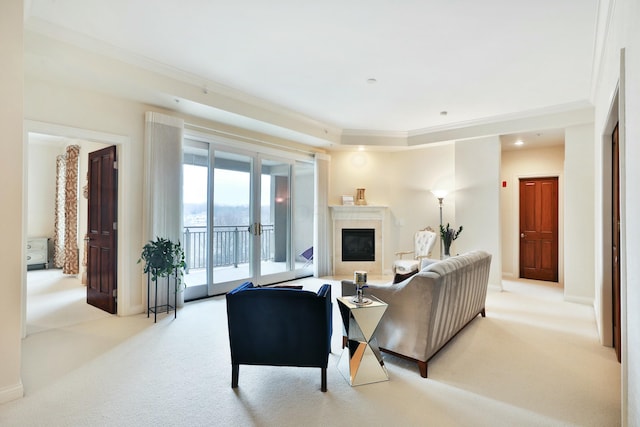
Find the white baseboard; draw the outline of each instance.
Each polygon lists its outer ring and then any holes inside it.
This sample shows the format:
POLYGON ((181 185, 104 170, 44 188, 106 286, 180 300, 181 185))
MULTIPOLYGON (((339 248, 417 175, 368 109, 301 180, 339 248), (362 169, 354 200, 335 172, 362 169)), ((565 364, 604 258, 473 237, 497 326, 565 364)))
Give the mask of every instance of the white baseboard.
POLYGON ((502 272, 502 277, 505 279, 511 279, 515 278, 515 275, 513 273, 509 272, 502 272))
POLYGON ((0 390, 0 404, 8 402, 14 400, 22 398, 24 395, 24 390, 23 385, 20 381, 19 383, 14 385, 5 387, 0 390))
POLYGON ((146 313, 146 304, 138 304, 140 305, 135 305, 128 308, 130 309, 126 310, 126 312, 119 313, 116 315, 121 316, 129 316, 146 313))
POLYGON ((594 304, 594 299, 592 298, 586 297, 582 297, 566 295, 565 294, 564 299, 565 301, 579 304, 593 306, 594 304))

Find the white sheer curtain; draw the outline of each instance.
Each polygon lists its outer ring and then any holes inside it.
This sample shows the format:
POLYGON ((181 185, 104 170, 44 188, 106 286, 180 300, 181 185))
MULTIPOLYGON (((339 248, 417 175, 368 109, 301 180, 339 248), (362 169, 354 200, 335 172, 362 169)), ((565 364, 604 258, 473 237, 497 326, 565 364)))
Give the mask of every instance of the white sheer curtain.
POLYGON ((332 232, 329 215, 328 206, 329 176, 329 168, 331 157, 328 155, 317 153, 315 156, 315 216, 314 255, 314 276, 318 277, 332 274, 331 250, 332 246, 332 232))
POLYGON ((145 154, 147 203, 146 216, 147 221, 145 242, 159 237, 168 238, 175 242, 181 240, 182 232, 182 161, 183 153, 182 145, 184 120, 154 112, 147 112, 145 118, 145 154))
MULTIPOLYGON (((146 222, 143 246, 148 241, 160 237, 167 238, 175 242, 182 241, 182 192, 183 134, 184 120, 155 112, 146 112, 145 117, 145 216, 146 222)), ((158 304, 165 304, 166 294, 159 289, 158 304)), ((153 289, 151 289, 151 304, 153 304, 153 289)), ((166 286, 166 281, 161 278, 162 286, 166 286)), ((170 286, 173 290, 173 281, 170 286)))

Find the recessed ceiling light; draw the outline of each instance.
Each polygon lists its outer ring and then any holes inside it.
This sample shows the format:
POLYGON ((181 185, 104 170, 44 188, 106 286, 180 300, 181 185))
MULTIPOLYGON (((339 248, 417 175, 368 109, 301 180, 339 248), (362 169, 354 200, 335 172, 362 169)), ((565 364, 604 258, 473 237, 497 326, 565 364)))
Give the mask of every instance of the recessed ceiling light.
POLYGON ((443 111, 440 112, 441 117, 442 116, 446 116, 448 113, 448 112, 443 110, 443 111))
POLYGON ((368 80, 367 78, 367 83, 370 84, 375 84, 377 83, 377 79, 373 78, 369 78, 368 80))
POLYGON ((524 145, 524 142, 521 140, 517 140, 514 144, 514 145, 519 146, 524 145))

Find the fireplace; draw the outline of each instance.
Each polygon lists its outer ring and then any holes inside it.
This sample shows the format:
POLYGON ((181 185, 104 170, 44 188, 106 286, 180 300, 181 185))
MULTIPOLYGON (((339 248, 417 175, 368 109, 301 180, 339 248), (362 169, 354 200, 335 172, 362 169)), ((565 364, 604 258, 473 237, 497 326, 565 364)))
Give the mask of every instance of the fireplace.
POLYGON ((342 261, 347 262, 370 261, 375 261, 375 229, 371 228, 342 228, 342 261))
POLYGON ((370 276, 382 275, 384 271, 385 259, 384 250, 384 228, 386 207, 373 205, 338 205, 330 207, 333 224, 333 254, 332 259, 334 276, 344 276, 352 278, 355 270, 367 271, 370 276), (353 242, 343 244, 343 238, 345 234, 343 230, 346 230, 347 239, 353 242), (347 236, 355 231, 355 235, 347 236), (352 248, 354 253, 348 253, 352 248))

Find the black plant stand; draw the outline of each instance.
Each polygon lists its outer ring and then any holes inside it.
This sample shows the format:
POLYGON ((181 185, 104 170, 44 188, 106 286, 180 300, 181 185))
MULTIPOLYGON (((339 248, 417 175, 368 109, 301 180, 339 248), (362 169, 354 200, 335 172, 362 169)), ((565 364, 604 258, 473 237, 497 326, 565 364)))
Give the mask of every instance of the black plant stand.
POLYGON ((157 315, 158 311, 169 313, 172 309, 174 312, 174 319, 177 318, 177 272, 175 273, 174 288, 174 296, 175 294, 174 302, 175 306, 170 304, 170 280, 171 276, 167 276, 167 303, 162 305, 158 306, 157 302, 158 296, 158 280, 157 275, 154 281, 155 287, 154 300, 154 304, 153 308, 150 304, 150 292, 151 272, 149 272, 147 276, 147 305, 148 309, 147 312, 147 316, 149 319, 150 312, 154 312, 154 323, 158 322, 157 321, 157 315))

